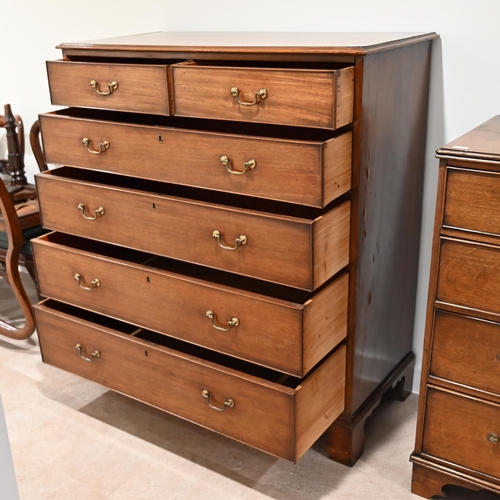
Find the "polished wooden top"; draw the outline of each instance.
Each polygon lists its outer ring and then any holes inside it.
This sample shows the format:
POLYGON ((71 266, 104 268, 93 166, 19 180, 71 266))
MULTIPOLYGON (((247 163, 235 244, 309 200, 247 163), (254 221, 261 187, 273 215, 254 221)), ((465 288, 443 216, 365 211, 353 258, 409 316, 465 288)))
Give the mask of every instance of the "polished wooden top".
POLYGON ((454 156, 462 158, 466 157, 490 160, 500 161, 500 114, 462 136, 439 149, 437 152, 437 157, 450 156, 454 156))
POLYGON ((68 54, 76 54, 83 50, 99 51, 160 52, 166 53, 175 52, 225 53, 230 52, 242 53, 255 52, 261 53, 300 54, 343 54, 360 55, 437 38, 437 33, 278 33, 232 32, 154 32, 128 36, 74 43, 64 43, 57 46, 68 54))

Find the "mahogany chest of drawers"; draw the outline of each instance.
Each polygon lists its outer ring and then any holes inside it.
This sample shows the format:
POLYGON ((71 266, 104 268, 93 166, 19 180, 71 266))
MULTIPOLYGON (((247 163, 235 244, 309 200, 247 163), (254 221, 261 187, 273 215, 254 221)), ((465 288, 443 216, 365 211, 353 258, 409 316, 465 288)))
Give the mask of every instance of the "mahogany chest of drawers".
POLYGON ((35 307, 43 360, 286 460, 297 461, 323 432, 328 431, 328 455, 344 464, 353 464, 363 451, 363 425, 384 392, 398 381, 402 397, 411 387, 413 364, 412 343, 431 44, 436 34, 339 34, 157 33, 60 46, 64 59, 47 63, 52 104, 71 107, 39 116, 47 163, 58 166, 36 178, 43 222, 52 232, 33 243, 40 292, 46 299, 35 307))
POLYGON ((442 495, 445 485, 456 485, 476 490, 485 489, 500 493, 500 204, 500 115, 438 150, 440 168, 426 328, 416 446, 411 458, 413 465, 412 492, 428 498, 434 495, 442 495))

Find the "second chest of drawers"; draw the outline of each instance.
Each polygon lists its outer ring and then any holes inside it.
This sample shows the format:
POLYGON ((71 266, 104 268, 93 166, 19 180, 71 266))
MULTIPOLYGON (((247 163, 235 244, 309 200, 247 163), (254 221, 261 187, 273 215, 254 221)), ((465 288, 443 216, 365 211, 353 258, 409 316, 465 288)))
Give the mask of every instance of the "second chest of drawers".
POLYGON ((416 448, 411 458, 413 462, 413 492, 428 498, 434 495, 442 495, 445 485, 456 485, 474 490, 485 489, 500 493, 500 271, 500 118, 498 116, 439 150, 440 169, 427 318, 416 448))

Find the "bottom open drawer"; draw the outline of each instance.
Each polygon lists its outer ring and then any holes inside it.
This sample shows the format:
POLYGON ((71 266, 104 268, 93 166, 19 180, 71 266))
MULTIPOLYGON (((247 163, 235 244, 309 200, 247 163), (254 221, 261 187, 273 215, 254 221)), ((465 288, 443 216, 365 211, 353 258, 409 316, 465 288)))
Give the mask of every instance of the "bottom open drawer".
POLYGON ((34 307, 43 361, 101 384, 105 386, 276 456, 293 462, 297 461, 340 414, 344 408, 345 374, 345 346, 341 346, 313 370, 306 379, 302 380, 204 349, 55 301, 47 300, 34 307))

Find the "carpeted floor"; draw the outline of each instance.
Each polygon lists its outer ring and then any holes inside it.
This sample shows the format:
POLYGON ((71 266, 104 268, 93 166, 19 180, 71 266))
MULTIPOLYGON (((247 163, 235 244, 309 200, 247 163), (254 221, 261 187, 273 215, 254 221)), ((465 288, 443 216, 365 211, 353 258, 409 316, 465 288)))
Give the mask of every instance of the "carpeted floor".
MULTIPOLYGON (((339 500, 399 500, 420 498, 410 493, 411 465, 407 459, 413 450, 418 396, 412 395, 403 403, 389 399, 382 402, 367 424, 367 441, 364 455, 352 469, 331 461, 324 455, 321 438, 296 465, 274 458, 70 374, 41 363, 37 337, 26 341, 14 341, 0 337, 0 393, 3 403, 20 497, 24 500, 105 500, 152 500, 255 499, 300 500, 332 499, 339 500)), ((17 318, 19 311, 7 285, 0 278, 0 317, 17 318)), ((486 492, 476 493, 456 489, 447 498, 451 500, 499 500, 499 496, 486 492)), ((36 301, 36 293, 29 276, 23 275, 31 299, 36 301)))

